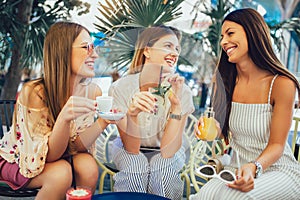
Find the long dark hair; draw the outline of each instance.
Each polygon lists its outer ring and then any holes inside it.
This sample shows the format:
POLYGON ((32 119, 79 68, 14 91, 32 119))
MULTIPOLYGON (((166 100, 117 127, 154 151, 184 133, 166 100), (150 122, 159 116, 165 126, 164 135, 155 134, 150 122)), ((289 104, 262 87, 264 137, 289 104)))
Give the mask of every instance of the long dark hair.
MULTIPOLYGON (((250 8, 236 10, 228 14, 224 19, 222 24, 226 21, 235 22, 243 27, 247 37, 248 45, 248 52, 249 56, 257 67, 269 72, 274 75, 277 74, 290 78, 295 84, 299 93, 300 88, 299 83, 293 74, 288 71, 279 60, 275 54, 272 46, 269 29, 262 16, 256 11, 250 8)), ((222 132, 226 140, 228 139, 229 125, 229 118, 231 110, 231 102, 236 80, 237 73, 236 64, 229 62, 227 54, 223 51, 222 51, 215 75, 216 89, 216 93, 213 104, 216 112, 216 118, 220 123, 222 128, 222 132)))

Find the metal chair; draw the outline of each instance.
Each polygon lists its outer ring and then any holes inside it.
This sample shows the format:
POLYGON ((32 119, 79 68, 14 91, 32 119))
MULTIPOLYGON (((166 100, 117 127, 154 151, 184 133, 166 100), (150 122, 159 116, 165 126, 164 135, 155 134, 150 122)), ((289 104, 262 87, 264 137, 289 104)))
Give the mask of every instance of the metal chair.
POLYGON ((10 128, 12 121, 12 116, 14 111, 14 107, 16 102, 16 100, 0 100, 0 125, 1 123, 0 130, 0 138, 2 138, 4 134, 4 132, 6 132, 10 130, 10 128))
MULTIPOLYGON (((119 170, 116 170, 115 166, 108 154, 108 150, 109 142, 119 135, 116 125, 109 125, 98 138, 96 142, 96 146, 95 157, 98 164, 102 171, 99 182, 99 193, 103 193, 104 184, 105 176, 109 174, 110 182, 110 188, 113 192, 113 181, 112 176, 119 170)), ((186 151, 187 158, 186 159, 186 163, 181 172, 181 178, 185 181, 186 189, 186 198, 188 199, 190 192, 190 181, 189 174, 190 166, 189 168, 190 160, 194 148, 197 143, 197 140, 194 135, 194 126, 198 121, 196 117, 191 114, 188 117, 183 136, 183 145, 189 148, 186 151)))
POLYGON ((198 120, 194 115, 190 114, 189 116, 188 114, 187 122, 184 130, 183 137, 183 145, 186 147, 188 147, 188 149, 186 149, 186 163, 182 170, 181 171, 181 177, 185 182, 186 196, 187 200, 188 200, 191 193, 191 184, 189 172, 190 171, 191 159, 194 150, 197 143, 198 143, 198 139, 195 137, 194 132, 194 126, 197 124, 198 120))
POLYGON ((293 119, 295 121, 295 125, 294 128, 292 141, 291 146, 292 150, 294 153, 295 158, 300 162, 300 137, 298 137, 298 127, 300 119, 300 116, 294 116, 293 119))
POLYGON ((196 193, 199 192, 200 188, 208 181, 208 178, 204 177, 202 177, 196 173, 195 174, 195 169, 196 169, 201 166, 207 164, 208 160, 212 157, 212 150, 214 150, 216 155, 220 154, 220 155, 224 153, 224 149, 228 149, 223 140, 218 141, 215 145, 215 148, 212 148, 213 144, 213 142, 208 142, 200 140, 199 140, 194 149, 190 161, 190 168, 189 172, 192 184, 194 188, 196 193))
MULTIPOLYGON (((4 133, 10 130, 10 127, 12 123, 12 119, 16 100, 0 100, 0 139, 3 137, 4 133)), ((15 190, 11 189, 8 185, 4 183, 0 183, 0 196, 13 197, 29 197, 36 196, 38 189, 23 189, 15 190)))
POLYGON ((99 190, 98 190, 100 194, 103 193, 104 186, 104 182, 106 175, 109 175, 111 191, 113 190, 113 182, 112 177, 117 171, 115 168, 114 164, 108 154, 108 150, 109 142, 113 140, 113 139, 119 135, 118 130, 116 125, 111 124, 107 126, 107 127, 97 139, 96 142, 95 150, 95 154, 94 156, 101 170, 102 170, 101 175, 99 181, 99 190))

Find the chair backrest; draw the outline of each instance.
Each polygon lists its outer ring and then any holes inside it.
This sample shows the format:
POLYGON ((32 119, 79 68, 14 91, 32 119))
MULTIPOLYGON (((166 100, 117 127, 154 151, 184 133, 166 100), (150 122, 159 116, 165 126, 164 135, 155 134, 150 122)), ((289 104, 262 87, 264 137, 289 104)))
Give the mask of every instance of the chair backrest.
MULTIPOLYGON (((194 188, 196 192, 198 192, 202 186, 206 183, 208 179, 199 175, 195 173, 195 169, 203 165, 207 164, 208 160, 213 157, 212 156, 212 150, 213 142, 208 142, 200 140, 199 140, 195 147, 191 156, 190 163, 190 169, 189 171, 191 180, 194 188)), ((227 150, 229 148, 222 139, 221 142, 217 142, 215 148, 214 147, 215 154, 223 154, 222 150, 226 149, 227 150)))
POLYGON ((99 136, 96 141, 95 152, 95 153, 94 157, 97 158, 98 161, 102 163, 107 163, 111 162, 111 157, 109 154, 109 148, 110 142, 112 142, 114 138, 115 138, 119 135, 118 130, 116 125, 112 124, 111 124, 107 126, 107 127, 99 136))
POLYGON ((293 152, 296 159, 300 162, 300 136, 298 136, 298 129, 300 118, 300 116, 294 116, 293 119, 295 123, 294 126, 293 136, 291 146, 293 152))
POLYGON ((5 132, 9 131, 12 123, 12 118, 16 101, 17 100, 0 100, 0 138, 2 138, 5 132))
MULTIPOLYGON (((12 119, 15 106, 16 100, 0 100, 0 138, 2 138, 5 132, 9 131, 12 124, 12 119)), ((31 197, 36 196, 37 192, 38 194, 38 189, 28 189, 24 188, 24 189, 15 190, 11 189, 8 185, 4 183, 0 183, 0 196, 15 197, 22 197, 20 198, 27 197, 31 197)))
POLYGON ((192 155, 193 150, 196 145, 198 141, 196 137, 195 138, 194 130, 194 126, 197 124, 198 120, 193 114, 189 114, 187 120, 184 131, 183 136, 183 144, 186 149, 186 164, 187 166, 190 159, 191 154, 192 155))

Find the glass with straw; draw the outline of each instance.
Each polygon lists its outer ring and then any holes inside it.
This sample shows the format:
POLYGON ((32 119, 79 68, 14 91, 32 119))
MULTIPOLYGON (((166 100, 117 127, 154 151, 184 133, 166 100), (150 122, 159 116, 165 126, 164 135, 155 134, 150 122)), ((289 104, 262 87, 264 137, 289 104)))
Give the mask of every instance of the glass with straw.
POLYGON ((195 134, 197 138, 202 140, 211 141, 215 140, 218 134, 218 130, 217 130, 215 118, 214 119, 215 113, 212 106, 214 90, 215 83, 213 83, 212 88, 210 99, 210 103, 206 110, 205 111, 203 117, 203 123, 200 123, 199 127, 198 128, 199 132, 195 134))
POLYGON ((163 85, 161 80, 162 78, 163 65, 162 67, 161 65, 160 71, 158 87, 149 87, 148 90, 151 93, 156 96, 157 100, 157 104, 158 106, 154 113, 154 115, 158 115, 158 113, 160 110, 162 111, 160 107, 164 107, 163 106, 165 102, 165 95, 171 87, 171 85, 163 85))

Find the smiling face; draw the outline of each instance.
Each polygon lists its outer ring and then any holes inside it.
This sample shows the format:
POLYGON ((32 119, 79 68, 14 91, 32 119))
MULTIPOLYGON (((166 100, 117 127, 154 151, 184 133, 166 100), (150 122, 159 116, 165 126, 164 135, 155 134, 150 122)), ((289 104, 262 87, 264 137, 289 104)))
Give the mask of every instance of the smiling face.
POLYGON ((76 75, 77 76, 85 78, 88 77, 92 77, 95 75, 94 68, 95 59, 98 57, 94 49, 93 43, 91 38, 89 34, 86 30, 82 30, 80 34, 78 36, 73 43, 72 48, 72 62, 71 60, 72 66, 72 74, 76 75))
POLYGON ((150 47, 149 46, 145 48, 144 53, 146 59, 145 60, 145 65, 150 63, 154 63, 159 65, 157 66, 163 66, 163 72, 166 73, 172 73, 175 71, 175 67, 177 63, 180 51, 180 45, 177 36, 174 34, 170 34, 162 37, 158 40, 150 47))
POLYGON ((220 43, 223 50, 228 56, 228 61, 232 63, 237 63, 250 59, 248 53, 248 43, 246 34, 244 28, 240 25, 234 22, 230 21, 225 21, 222 26, 221 38, 221 42, 220 43))

